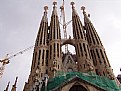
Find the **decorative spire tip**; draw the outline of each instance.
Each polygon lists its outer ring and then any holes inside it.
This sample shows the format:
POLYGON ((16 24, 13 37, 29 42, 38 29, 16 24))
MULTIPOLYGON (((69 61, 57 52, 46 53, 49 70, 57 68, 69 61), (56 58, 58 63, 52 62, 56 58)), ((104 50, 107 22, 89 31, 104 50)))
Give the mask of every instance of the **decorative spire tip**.
POLYGON ((53 3, 54 6, 58 4, 57 3, 55 0, 53 3))
POLYGON ((8 91, 10 82, 10 80, 7 85, 6 90, 3 91, 8 91))
POLYGON ((17 79, 18 81, 18 76, 17 76, 14 84, 16 87, 17 79))
POLYGON ((81 10, 83 10, 84 13, 85 11, 85 7, 83 6, 82 5, 81 10))
POLYGON ((48 9, 48 6, 44 6, 44 9, 46 13, 48 9))
POLYGON ((10 84, 10 81, 7 83, 10 84))
POLYGON ((71 4, 73 8, 75 3, 73 1, 72 0, 71 4))

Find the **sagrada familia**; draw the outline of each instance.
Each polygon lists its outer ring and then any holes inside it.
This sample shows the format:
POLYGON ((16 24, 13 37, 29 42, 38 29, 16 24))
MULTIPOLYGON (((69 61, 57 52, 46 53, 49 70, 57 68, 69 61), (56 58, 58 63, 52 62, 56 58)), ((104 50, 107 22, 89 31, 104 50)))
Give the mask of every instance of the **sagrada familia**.
MULTIPOLYGON (((48 20, 47 13, 48 8, 46 5, 44 8, 44 13, 41 20, 40 25, 35 43, 32 62, 30 76, 29 74, 28 82, 25 82, 25 87, 24 85, 23 91, 121 91, 121 87, 117 84, 116 79, 113 72, 108 59, 106 53, 105 49, 96 30, 93 25, 88 15, 85 10, 85 8, 83 5, 81 8, 84 18, 84 23, 83 25, 78 14, 74 6, 74 2, 71 2, 72 8, 72 24, 73 38, 71 35, 69 38, 65 39, 61 38, 60 22, 59 19, 57 12, 57 2, 53 1, 53 8, 51 17, 50 22, 50 24, 48 24, 48 20), (67 45, 69 44, 73 46, 74 46, 76 54, 72 53, 68 50, 66 53, 62 52, 62 46, 67 45)), ((16 82, 15 84, 12 91, 16 91, 16 82)))

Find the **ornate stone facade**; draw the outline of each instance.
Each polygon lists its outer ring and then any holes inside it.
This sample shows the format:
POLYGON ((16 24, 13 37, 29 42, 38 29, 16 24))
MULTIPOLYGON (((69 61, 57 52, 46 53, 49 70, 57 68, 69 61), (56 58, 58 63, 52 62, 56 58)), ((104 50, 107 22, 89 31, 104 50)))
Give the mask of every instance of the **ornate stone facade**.
MULTIPOLYGON (((45 11, 41 21, 35 44, 31 69, 31 72, 27 83, 25 83, 24 91, 40 91, 43 87, 43 83, 46 91, 49 91, 46 87, 48 83, 48 80, 57 76, 56 74, 60 72, 68 73, 69 72, 80 72, 85 74, 86 73, 90 73, 90 72, 99 76, 104 76, 111 79, 112 80, 114 79, 114 75, 112 71, 111 67, 104 48, 100 39, 93 25, 90 20, 85 11, 85 7, 82 7, 84 18, 84 26, 82 23, 76 11, 74 6, 74 2, 71 2, 72 8, 72 20, 73 38, 69 37, 69 39, 62 39, 61 36, 60 25, 58 16, 57 11, 57 2, 53 2, 53 9, 50 22, 50 27, 48 24, 47 11, 48 7, 46 6, 44 7, 45 11), (69 44, 75 47, 76 54, 73 54, 68 51, 67 53, 62 53, 62 49, 61 46, 68 44, 69 44), (47 75, 49 76, 44 76, 47 75)), ((105 90, 88 82, 84 81, 77 77, 75 77, 69 81, 65 84, 64 84, 57 89, 51 91, 75 91, 74 89, 78 88, 77 89, 77 91, 81 91, 78 89, 82 89, 82 91, 105 91, 105 90)))

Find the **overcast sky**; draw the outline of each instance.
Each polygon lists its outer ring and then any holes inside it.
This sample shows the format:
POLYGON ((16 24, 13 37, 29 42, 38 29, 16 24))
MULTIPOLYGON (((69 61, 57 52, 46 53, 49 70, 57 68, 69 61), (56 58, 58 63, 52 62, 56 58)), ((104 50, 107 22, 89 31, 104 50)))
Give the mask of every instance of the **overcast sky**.
MULTIPOLYGON (((14 54, 19 51, 34 45, 39 26, 43 12, 43 7, 47 4, 49 8, 48 13, 48 19, 50 20, 51 13, 52 9, 52 1, 54 0, 0 0, 0 59, 3 59, 6 54, 14 54)), ((120 72, 119 70, 121 66, 121 0, 65 0, 66 20, 67 22, 71 20, 71 8, 70 3, 71 1, 75 1, 75 7, 83 23, 83 17, 82 12, 80 9, 83 4, 86 8, 86 11, 91 15, 90 20, 91 20, 99 35, 101 39, 106 50, 107 55, 114 72, 115 76, 116 76, 121 73, 120 72)), ((11 85, 13 85, 15 80, 15 77, 18 76, 17 91, 22 91, 23 88, 25 83, 28 79, 28 77, 30 73, 32 59, 33 49, 31 49, 23 54, 16 57, 12 59, 10 59, 10 63, 7 65, 3 76, 1 80, 0 81, 0 91, 4 90, 9 80, 11 82, 10 84, 10 88, 11 90, 11 85)), ((59 8, 62 3, 62 0, 57 0, 58 4, 57 8, 58 10, 58 14, 60 17, 60 10, 59 8)), ((68 35, 72 35, 71 32, 72 32, 71 28, 68 28, 72 25, 70 23, 67 29, 68 35)))

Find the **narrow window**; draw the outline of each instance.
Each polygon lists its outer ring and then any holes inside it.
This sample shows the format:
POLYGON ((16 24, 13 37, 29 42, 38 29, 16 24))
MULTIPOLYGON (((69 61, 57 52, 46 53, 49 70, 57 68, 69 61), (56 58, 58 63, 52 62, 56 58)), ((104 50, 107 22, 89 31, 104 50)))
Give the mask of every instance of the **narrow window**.
POLYGON ((56 25, 55 16, 54 14, 54 22, 53 20, 54 24, 54 27, 53 25, 54 29, 53 31, 54 31, 53 35, 53 39, 55 39, 55 30, 56 32, 55 27, 56 27, 55 23, 56 25))
POLYGON ((100 56, 98 50, 96 48, 96 52, 99 59, 100 64, 102 64, 102 59, 101 61, 100 56))
POLYGON ((90 35, 86 34, 88 42, 90 43, 88 44, 92 43, 91 40, 91 39, 90 35))
POLYGON ((105 72, 103 70, 103 74, 105 77, 105 72))
MULTIPOLYGON (((73 36, 76 40, 77 39, 76 36, 76 35, 75 31, 73 31, 73 36)), ((75 30, 75 26, 73 26, 73 29, 75 30)))
POLYGON ((36 42, 36 46, 38 46, 39 38, 39 33, 37 36, 36 42))
POLYGON ((95 59, 94 54, 92 50, 89 51, 91 52, 94 65, 95 67, 97 65, 95 59))
POLYGON ((46 66, 48 66, 48 50, 46 50, 46 66))
POLYGON ((38 61, 38 66, 40 64, 40 60, 41 54, 41 50, 39 50, 38 61))
POLYGON ((42 40, 43 34, 43 29, 41 32, 40 43, 41 44, 42 44, 42 40))
POLYGON ((59 58, 59 44, 57 44, 57 55, 59 58))
POLYGON ((86 48, 84 43, 83 44, 84 50, 86 53, 86 48))
POLYGON ((80 39, 78 26, 77 19, 76 22, 77 23, 76 26, 77 35, 78 39, 80 39))
POLYGON ((51 59, 52 47, 52 45, 50 45, 50 59, 51 59))
POLYGON ((59 70, 59 66, 58 64, 58 68, 59 70))
POLYGON ((104 59, 104 56, 102 50, 100 48, 100 52, 103 59, 104 59))
POLYGON ((34 68, 36 63, 37 52, 35 52, 34 59, 34 68))
POLYGON ((48 28, 50 28, 48 37, 49 35, 50 39, 51 41, 52 39, 52 29, 51 25, 52 27, 52 22, 50 22, 50 27, 48 28))
POLYGON ((41 78, 43 75, 43 73, 41 73, 41 78))
POLYGON ((92 50, 94 57, 94 59, 96 59, 96 55, 94 50, 92 50))
POLYGON ((49 29, 47 32, 47 39, 46 37, 47 45, 49 43, 49 39, 50 31, 49 29))
POLYGON ((99 70, 95 69, 97 75, 99 75, 98 71, 99 70))
POLYGON ((60 58, 61 53, 60 55, 61 52, 62 54, 61 50, 61 45, 59 45, 59 52, 58 53, 60 54, 58 54, 60 58))
POLYGON ((85 65, 84 63, 84 67, 85 69, 85 65))
POLYGON ((79 23, 81 21, 78 21, 78 25, 80 34, 82 39, 83 39, 82 29, 79 23))
POLYGON ((42 61, 42 67, 44 64, 44 54, 45 50, 43 50, 42 61))
POLYGON ((45 38, 46 32, 46 30, 44 30, 44 42, 43 40, 44 43, 43 44, 45 45, 45 40, 46 36, 45 38))
POLYGON ((87 48, 89 53, 90 58, 92 58, 91 53, 90 55, 90 50, 87 44, 87 48))
POLYGON ((84 49, 85 53, 86 58, 87 56, 86 47, 84 43, 83 44, 84 49))
POLYGON ((48 70, 46 70, 46 74, 48 74, 48 70))
POLYGON ((50 40, 52 40, 52 30, 49 31, 51 31, 50 36, 50 40))
POLYGON ((96 38, 97 44, 99 44, 99 42, 97 36, 95 36, 96 38))
POLYGON ((83 57, 83 53, 81 43, 79 43, 80 47, 81 54, 83 57))
POLYGON ((97 48, 96 51, 98 58, 100 58, 97 48))
POLYGON ((96 55, 94 50, 92 50, 92 54, 94 58, 95 67, 97 64, 96 55))
MULTIPOLYGON (((94 44, 95 44, 95 40, 93 35, 91 31, 90 33, 94 44)), ((91 30, 91 29, 90 28, 90 30, 91 30)))
MULTIPOLYGON (((97 32, 93 31, 92 31, 95 36, 94 36, 96 40, 97 44, 99 44, 98 35, 97 37, 97 32)), ((91 30, 95 30, 95 29, 91 27, 90 26, 91 30)))
POLYGON ((60 37, 58 36, 59 34, 58 35, 59 31, 58 33, 59 29, 58 27, 57 30, 57 39, 60 37))
POLYGON ((54 58, 55 56, 55 50, 56 50, 55 46, 56 46, 54 42, 54 51, 53 49, 54 53, 54 58))

